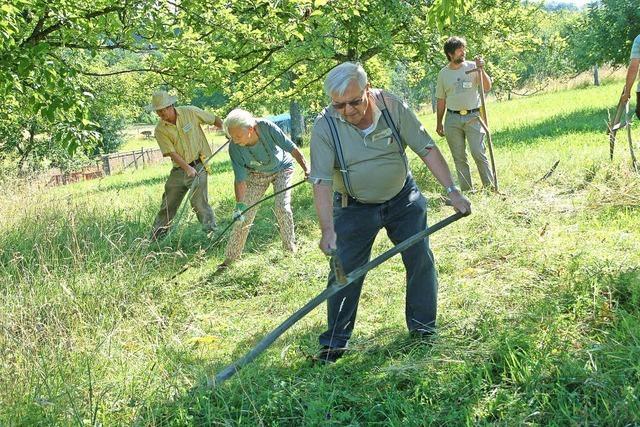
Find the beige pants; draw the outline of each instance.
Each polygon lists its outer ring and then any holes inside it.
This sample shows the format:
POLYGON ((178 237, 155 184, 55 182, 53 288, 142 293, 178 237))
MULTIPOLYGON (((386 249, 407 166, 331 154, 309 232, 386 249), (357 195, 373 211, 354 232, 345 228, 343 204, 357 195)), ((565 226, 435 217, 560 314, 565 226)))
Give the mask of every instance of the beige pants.
MULTIPOLYGON (((290 187, 293 169, 286 169, 274 174, 269 174, 254 172, 250 173, 246 182, 247 186, 244 202, 248 207, 259 201, 264 195, 269 185, 273 184, 274 192, 290 187)), ((274 209, 284 249, 292 252, 296 251, 294 225, 291 204, 291 189, 275 196, 275 205, 274 209)), ((234 224, 225 252, 225 264, 229 264, 238 259, 243 251, 249 232, 257 212, 257 206, 245 213, 245 221, 234 224)))
POLYGON ((454 113, 447 112, 444 125, 445 136, 453 157, 457 173, 459 183, 461 190, 468 190, 473 188, 469 166, 465 149, 465 137, 469 144, 469 148, 472 156, 477 166, 483 186, 488 187, 493 187, 493 177, 489 163, 485 153, 485 147, 483 143, 485 132, 477 118, 479 117, 479 112, 472 113, 464 116, 454 113))
POLYGON ((171 171, 165 185, 160 209, 155 219, 153 227, 152 238, 157 238, 166 233, 185 195, 186 195, 195 179, 197 183, 194 188, 190 201, 192 207, 195 212, 198 219, 205 231, 210 231, 216 227, 216 223, 214 213, 208 201, 207 173, 203 171, 194 178, 189 178, 181 168, 174 167, 171 171))

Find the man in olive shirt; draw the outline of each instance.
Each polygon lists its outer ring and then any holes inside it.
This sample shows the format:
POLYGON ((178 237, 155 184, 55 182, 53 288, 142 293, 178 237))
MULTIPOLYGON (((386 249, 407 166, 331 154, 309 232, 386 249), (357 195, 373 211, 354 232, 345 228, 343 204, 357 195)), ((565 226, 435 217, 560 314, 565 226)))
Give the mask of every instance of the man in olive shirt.
MULTIPOLYGON (((379 231, 384 227, 393 244, 397 244, 426 228, 426 201, 412 178, 405 153, 406 144, 420 157, 440 183, 446 188, 455 209, 462 212, 470 212, 470 203, 453 184, 449 168, 432 139, 407 105, 392 94, 370 87, 367 75, 361 65, 347 62, 332 69, 325 80, 324 88, 332 103, 316 118, 311 139, 311 170, 309 179, 313 183, 315 208, 319 219, 322 235, 319 246, 324 253, 336 252, 347 273, 368 262, 374 240, 379 231)), ((420 335, 433 334, 436 319, 437 281, 433 257, 426 239, 404 251, 402 257, 407 273, 406 321, 409 330, 420 335)), ((341 357, 353 330, 359 298, 364 278, 360 278, 328 300, 328 329, 318 338, 322 347, 317 360, 333 362, 341 357)), ((331 270, 328 283, 332 283, 336 274, 331 270)))
MULTIPOLYGON (((638 71, 640 67, 640 34, 635 39, 632 46, 629 65, 626 78, 625 85, 620 101, 626 103, 630 98, 633 85, 638 75, 638 71)), ((640 120, 640 81, 637 87, 636 95, 637 100, 636 105, 636 115, 640 120)))
POLYGON ((467 74, 467 72, 476 68, 481 69, 483 87, 486 93, 491 89, 491 80, 484 70, 484 61, 480 58, 473 61, 465 61, 466 47, 466 42, 463 38, 451 37, 444 43, 444 50, 450 63, 441 69, 438 75, 436 88, 437 108, 437 125, 436 132, 441 136, 445 136, 451 151, 457 172, 459 183, 463 191, 473 188, 465 146, 465 137, 468 141, 471 154, 477 166, 483 186, 488 187, 493 187, 493 176, 486 155, 483 141, 485 132, 479 121, 480 115, 480 99, 478 91, 480 80, 479 73, 475 72, 467 74), (442 122, 446 107, 447 113, 444 128, 442 122))
POLYGON ((153 93, 151 105, 147 108, 156 112, 160 119, 155 129, 155 137, 164 156, 170 157, 173 162, 173 167, 165 185, 161 206, 153 225, 152 239, 156 239, 165 234, 184 197, 191 187, 195 178, 197 182, 194 187, 190 202, 205 232, 215 230, 216 223, 213 211, 208 201, 207 174, 202 162, 211 154, 211 149, 201 128, 202 124, 214 124, 220 128, 223 124, 218 117, 193 106, 175 106, 177 98, 163 91, 153 93))

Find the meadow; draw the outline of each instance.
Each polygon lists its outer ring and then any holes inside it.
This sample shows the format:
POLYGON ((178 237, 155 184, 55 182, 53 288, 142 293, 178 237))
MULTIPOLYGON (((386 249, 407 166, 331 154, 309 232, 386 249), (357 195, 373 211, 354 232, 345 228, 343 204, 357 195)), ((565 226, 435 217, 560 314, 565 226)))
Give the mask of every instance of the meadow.
MULTIPOLYGON (((629 150, 621 132, 612 163, 605 128, 606 110, 615 104, 621 83, 617 82, 545 94, 488 105, 502 195, 481 191, 470 194, 474 213, 430 237, 439 275, 438 337, 429 345, 408 337, 404 321, 404 267, 397 256, 367 275, 350 352, 332 366, 317 366, 308 359, 318 350, 317 337, 325 326, 325 306, 310 313, 254 362, 218 388, 206 389, 206 379, 239 357, 290 314, 325 288, 328 263, 317 247, 319 237, 310 184, 294 189, 294 215, 300 250, 295 257, 283 254, 270 200, 260 207, 241 262, 221 274, 213 274, 223 257, 224 244, 213 247, 190 212, 169 239, 156 244, 146 242, 169 168, 166 164, 58 188, 4 182, 0 204, 0 425, 459 425, 482 424, 519 425, 634 425, 640 423, 640 176, 630 169, 629 150), (541 179, 557 160, 559 165, 547 179, 541 179)), ((215 157, 209 183, 210 199, 220 223, 227 224, 234 206, 231 166, 225 153, 215 157)), ((413 173, 429 201, 428 223, 433 223, 453 213, 440 197, 442 190, 418 159, 410 154, 413 173)), ((374 245, 374 255, 392 247, 383 232, 374 245)), ((420 117, 431 134, 436 134, 433 114, 420 117)), ((445 140, 436 139, 449 159, 445 140)))

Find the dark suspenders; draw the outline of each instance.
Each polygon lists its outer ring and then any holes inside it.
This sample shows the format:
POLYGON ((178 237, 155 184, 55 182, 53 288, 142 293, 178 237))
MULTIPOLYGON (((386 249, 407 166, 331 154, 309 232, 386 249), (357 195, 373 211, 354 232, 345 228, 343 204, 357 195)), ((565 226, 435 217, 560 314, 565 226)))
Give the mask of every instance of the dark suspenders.
POLYGON ((375 97, 381 100, 385 108, 381 110, 382 116, 385 121, 387 125, 391 130, 394 137, 399 147, 399 152, 403 159, 405 166, 405 172, 408 173, 408 161, 402 141, 398 130, 390 114, 387 106, 381 91, 376 91, 375 97))
MULTIPOLYGON (((335 120, 335 118, 327 114, 327 108, 321 113, 328 122, 330 134, 335 150, 340 170, 347 193, 353 198, 356 198, 352 190, 348 172, 348 166, 345 159, 340 139, 335 120)), ((385 108, 381 109, 382 117, 387 125, 391 130, 394 139, 398 145, 399 149, 399 153, 403 158, 405 166, 405 170, 408 174, 408 162, 402 140, 394 121, 392 119, 381 91, 376 91, 375 96, 377 99, 381 100, 385 108)))

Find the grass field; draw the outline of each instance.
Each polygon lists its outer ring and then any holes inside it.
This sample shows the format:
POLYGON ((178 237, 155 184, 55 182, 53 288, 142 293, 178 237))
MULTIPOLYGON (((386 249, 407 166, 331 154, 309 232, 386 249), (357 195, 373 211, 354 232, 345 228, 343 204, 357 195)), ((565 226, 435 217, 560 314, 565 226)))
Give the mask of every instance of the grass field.
MULTIPOLYGON (((526 425, 637 425, 640 421, 640 177, 630 171, 627 141, 619 141, 614 162, 609 162, 605 129, 606 107, 615 102, 621 83, 617 83, 491 104, 489 112, 503 197, 482 192, 469 195, 475 213, 430 238, 439 271, 439 334, 431 346, 410 339, 404 327, 404 269, 398 256, 370 273, 365 283, 350 353, 330 367, 313 366, 307 357, 317 351, 317 336, 325 326, 325 306, 309 314, 259 358, 218 389, 203 390, 206 378, 242 355, 287 316, 324 288, 328 264, 317 248, 319 235, 308 184, 294 189, 294 210, 300 250, 295 258, 283 254, 269 201, 260 209, 242 260, 228 271, 214 276, 215 266, 222 261, 223 247, 212 248, 191 212, 170 239, 157 246, 143 244, 160 201, 167 165, 47 190, 24 186, 0 196, 0 425, 446 425, 477 424, 526 425), (558 159, 560 164, 548 179, 539 181, 558 159), (168 280, 186 265, 191 267, 174 280, 168 280)), ((210 199, 221 224, 228 221, 233 208, 232 173, 228 159, 220 157, 209 180, 210 199)), ((413 172, 429 201, 429 224, 452 213, 439 199, 440 187, 413 156, 413 172)), ((382 232, 373 248, 376 255, 391 246, 382 232)), ((423 118, 428 130, 435 129, 433 115, 423 118)))

